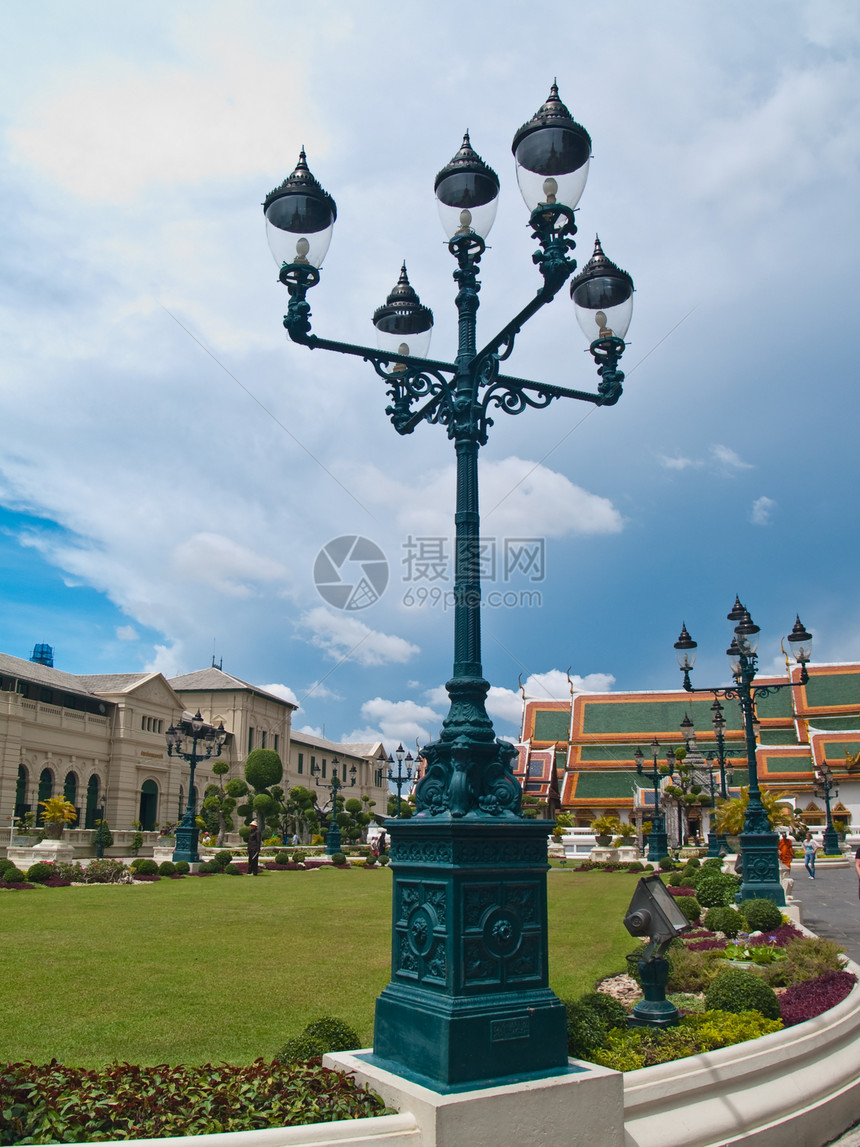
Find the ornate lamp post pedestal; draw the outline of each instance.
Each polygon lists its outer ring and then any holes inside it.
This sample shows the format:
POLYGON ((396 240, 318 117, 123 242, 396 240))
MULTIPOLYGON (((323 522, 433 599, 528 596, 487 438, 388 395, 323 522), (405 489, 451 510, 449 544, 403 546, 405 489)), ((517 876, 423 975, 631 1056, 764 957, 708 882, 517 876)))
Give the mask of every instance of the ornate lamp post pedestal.
POLYGON ((547 983, 546 858, 550 822, 532 822, 522 816, 522 791, 513 774, 514 746, 497 740, 484 704, 489 688, 481 666, 481 548, 477 457, 498 412, 515 415, 566 397, 608 407, 620 399, 624 374, 618 367, 632 311, 633 279, 607 258, 597 240, 592 258, 569 285, 576 317, 586 335, 599 378, 596 394, 508 375, 501 371, 523 326, 557 295, 574 271, 574 211, 585 184, 591 150, 590 136, 571 116, 553 84, 548 100, 512 140, 519 187, 530 212, 529 226, 540 248, 532 255, 544 282, 521 310, 483 348, 476 342, 480 263, 496 210, 500 180, 473 149, 468 134, 453 159, 437 174, 434 186, 440 217, 455 264, 458 346, 453 362, 425 358, 434 319, 410 285, 404 265, 395 288, 373 316, 380 350, 334 341, 312 334, 307 292, 316 285, 336 217, 335 205, 309 172, 303 151, 295 171, 264 203, 270 245, 290 297, 284 324, 294 343, 360 357, 372 363, 391 401, 385 410, 398 434, 411 434, 422 422, 444 425, 456 453, 454 668, 447 686, 451 706, 440 738, 421 751, 427 768, 415 791, 415 816, 389 821, 394 879, 392 980, 378 1000, 374 1056, 394 1070, 414 1073, 436 1088, 565 1069, 567 1061, 564 1010, 547 983))
POLYGON ((183 716, 176 725, 171 725, 165 735, 169 757, 176 756, 190 763, 190 775, 187 805, 181 821, 175 832, 176 845, 173 854, 173 863, 183 861, 196 865, 200 860, 198 850, 199 830, 196 823, 196 812, 195 771, 197 764, 218 754, 226 740, 227 735, 222 724, 217 728, 204 720, 198 710, 194 717, 183 716))
POLYGON ((563 1070, 567 1065, 566 1011, 548 985, 546 884, 548 821, 508 820, 475 814, 391 821, 391 866, 395 875, 392 944, 392 980, 377 999, 372 1062, 390 1070, 409 1073, 437 1088, 526 1073, 563 1070))
POLYGON ((340 763, 338 759, 334 758, 331 763, 332 771, 331 781, 327 784, 320 779, 320 768, 315 763, 311 765, 311 772, 318 787, 323 788, 328 788, 331 793, 331 812, 330 823, 326 838, 326 856, 333 856, 341 852, 342 848, 341 833, 337 818, 339 812, 338 805, 338 794, 343 787, 355 787, 357 769, 353 764, 349 771, 349 781, 346 780, 346 770, 344 765, 344 780, 339 775, 340 763))

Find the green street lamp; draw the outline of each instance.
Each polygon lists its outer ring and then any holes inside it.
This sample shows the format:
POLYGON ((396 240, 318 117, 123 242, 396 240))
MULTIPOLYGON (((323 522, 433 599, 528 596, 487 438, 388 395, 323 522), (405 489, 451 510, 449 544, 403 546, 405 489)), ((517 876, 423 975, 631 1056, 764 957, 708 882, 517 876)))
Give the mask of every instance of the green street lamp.
MULTIPOLYGON (((816 791, 817 796, 823 797, 826 809, 826 826, 823 836, 823 851, 825 855, 840 853, 838 837, 833 825, 831 810, 831 792, 836 786, 836 782, 829 766, 824 762, 815 769, 816 791)), ((839 794, 837 789, 835 795, 838 799, 839 794)))
POLYGON ((727 652, 736 687, 693 689, 690 679, 697 647, 684 625, 675 647, 677 659, 684 678, 684 690, 692 693, 709 692, 716 698, 737 699, 742 711, 749 779, 749 796, 743 831, 740 837, 742 881, 738 895, 739 899, 769 898, 779 905, 785 905, 785 893, 779 879, 778 834, 773 831, 761 798, 756 759, 755 704, 758 696, 767 696, 780 690, 806 684, 808 680, 807 664, 811 655, 812 636, 805 630, 798 617, 792 631, 788 636, 789 648, 801 670, 798 681, 754 687, 753 683, 757 670, 757 651, 759 628, 736 596, 735 603, 726 618, 735 624, 732 641, 727 652))
MULTIPOLYGON (((347 773, 346 767, 343 768, 343 780, 340 775, 341 764, 336 756, 331 762, 332 775, 330 781, 322 780, 320 766, 314 761, 311 765, 311 773, 317 787, 329 790, 331 794, 330 801, 330 824, 326 837, 326 856, 333 856, 342 851, 340 827, 337 820, 338 812, 338 794, 342 788, 346 787, 347 773)), ((356 767, 353 763, 348 772, 348 787, 355 787, 357 771, 356 767)))
POLYGON ((652 770, 644 769, 644 754, 639 746, 636 750, 634 756, 638 776, 644 776, 652 782, 654 793, 654 811, 652 819, 652 830, 648 837, 647 855, 650 862, 655 863, 668 854, 668 841, 665 824, 665 816, 660 804, 660 783, 664 774, 658 765, 660 743, 655 737, 651 744, 652 762, 652 770))
POLYGON ((403 787, 411 784, 413 773, 413 759, 411 752, 406 754, 401 742, 394 754, 397 762, 397 770, 393 769, 394 762, 390 754, 387 760, 387 778, 395 784, 397 796, 397 810, 396 817, 401 819, 401 792, 403 787))
MULTIPOLYGON (((719 768, 720 786, 720 795, 723 800, 727 800, 729 790, 728 786, 733 776, 733 764, 726 759, 725 748, 725 737, 726 723, 723 707, 717 697, 711 706, 712 722, 716 743, 716 759, 719 768)), ((716 852, 712 854, 718 856, 724 852, 729 853, 733 852, 726 833, 716 834, 716 852)), ((709 844, 709 856, 711 854, 709 844)))
POLYGON ((522 327, 558 294, 576 270, 574 211, 586 181, 592 145, 587 131, 572 118, 554 83, 543 106, 514 136, 512 151, 536 249, 532 257, 542 281, 523 308, 483 346, 478 344, 479 268, 496 211, 500 179, 475 151, 467 132, 454 158, 437 173, 433 188, 455 271, 458 342, 453 360, 426 358, 434 317, 411 287, 404 264, 395 287, 373 316, 378 348, 329 340, 312 333, 308 291, 316 285, 337 212, 334 202, 310 174, 303 150, 294 173, 263 202, 270 245, 290 298, 284 324, 292 342, 357 357, 371 363, 388 394, 387 414, 399 435, 411 434, 422 422, 443 425, 456 453, 454 624, 453 673, 446 686, 451 705, 439 738, 421 750, 425 772, 415 788, 415 815, 391 823, 391 865, 394 875, 392 980, 377 1001, 373 1060, 438 1087, 567 1068, 565 1012, 548 984, 546 901, 546 838, 552 825, 522 816, 522 790, 513 773, 514 745, 497 739, 485 703, 490 687, 482 672, 478 456, 498 412, 515 415, 567 398, 610 407, 620 399, 624 374, 618 367, 632 311, 633 280, 595 245, 593 257, 569 285, 574 309, 600 376, 595 393, 503 374, 522 327))
POLYGON ((173 862, 183 861, 196 864, 200 859, 198 851, 199 830, 196 823, 196 791, 194 782, 196 766, 201 762, 219 754, 228 736, 222 722, 216 727, 203 719, 199 709, 193 717, 182 716, 176 725, 171 724, 165 735, 169 757, 179 757, 190 764, 190 775, 187 805, 181 821, 175 831, 176 844, 173 854, 173 862))

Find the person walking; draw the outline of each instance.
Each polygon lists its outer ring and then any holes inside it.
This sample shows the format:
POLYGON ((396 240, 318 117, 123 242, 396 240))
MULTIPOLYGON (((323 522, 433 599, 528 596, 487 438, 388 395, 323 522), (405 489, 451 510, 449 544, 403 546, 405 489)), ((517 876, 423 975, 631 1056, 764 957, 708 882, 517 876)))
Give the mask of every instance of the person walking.
POLYGON ((815 879, 815 860, 819 845, 808 832, 803 843, 805 866, 810 879, 815 879))
POLYGON ((248 874, 256 876, 258 873, 258 865, 261 848, 261 832, 259 824, 254 820, 251 825, 247 843, 248 867, 248 874))
POLYGON ((793 857, 793 845, 787 833, 781 833, 778 845, 778 853, 780 862, 785 869, 784 876, 787 877, 790 875, 790 870, 793 857))

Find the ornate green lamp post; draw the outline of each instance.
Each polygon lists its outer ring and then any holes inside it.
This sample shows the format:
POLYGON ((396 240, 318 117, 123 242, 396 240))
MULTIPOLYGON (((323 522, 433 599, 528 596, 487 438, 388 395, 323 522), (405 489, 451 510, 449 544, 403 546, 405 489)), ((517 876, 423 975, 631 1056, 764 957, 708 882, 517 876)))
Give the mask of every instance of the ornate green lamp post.
MULTIPOLYGON (((712 715, 712 722, 716 743, 716 759, 719 767, 720 787, 720 795, 723 800, 728 799, 728 785, 733 773, 733 765, 726 759, 725 748, 725 738, 726 722, 723 708, 718 698, 715 698, 711 707, 712 715)), ((716 851, 713 855, 721 855, 724 850, 727 854, 733 852, 726 834, 722 833, 716 835, 716 851)), ((712 854, 709 845, 709 856, 712 854)))
MULTIPOLYGON (((340 827, 337 821, 338 809, 338 794, 341 788, 345 787, 346 771, 344 766, 344 779, 340 775, 340 761, 335 757, 331 762, 332 773, 330 781, 321 780, 320 766, 313 762, 311 766, 311 773, 317 786, 329 790, 331 794, 330 801, 331 812, 329 829, 326 838, 326 855, 331 856, 341 852, 342 848, 340 827)), ((354 787, 356 782, 357 767, 353 764, 349 771, 349 786, 354 787)))
MULTIPOLYGON (((740 837, 741 850, 742 882, 739 893, 739 899, 770 898, 780 905, 785 905, 785 892, 779 880, 778 835, 772 829, 761 798, 756 761, 755 703, 758 696, 767 696, 784 688, 794 688, 795 682, 752 687, 757 670, 757 646, 760 629, 753 622, 749 613, 737 597, 727 619, 735 624, 733 639, 727 653, 735 683, 735 688, 694 689, 689 678, 695 661, 697 645, 684 626, 674 648, 684 678, 684 689, 689 692, 708 692, 719 698, 738 699, 743 717, 749 778, 749 796, 743 832, 740 837)), ((812 636, 805 630, 798 617, 788 640, 790 650, 801 670, 798 685, 808 682, 807 664, 811 655, 812 636)))
MULTIPOLYGON (((826 826, 823 836, 823 851, 825 855, 840 853, 838 836, 834 828, 831 813, 831 792, 836 786, 832 771, 825 761, 815 769, 816 789, 816 794, 824 798, 826 810, 826 826)), ((835 796, 839 795, 837 790, 835 796)))
POLYGON ((406 754, 401 742, 394 754, 397 762, 397 770, 393 768, 394 762, 390 755, 387 760, 387 778, 395 784, 397 796, 397 818, 401 818, 401 794, 403 787, 411 784, 413 773, 413 759, 411 752, 406 754))
POLYGON ((658 765, 660 743, 655 737, 651 744, 652 760, 652 770, 644 770, 644 754, 639 746, 634 754, 638 776, 643 776, 651 781, 654 791, 654 811, 652 819, 652 830, 648 837, 648 859, 655 863, 668 854, 668 840, 665 825, 665 816, 660 804, 660 781, 664 774, 658 765))
POLYGON ((197 764, 219 754, 228 736, 221 722, 217 728, 204 720, 199 710, 191 719, 183 714, 178 723, 170 726, 166 733, 166 743, 169 756, 187 760, 190 766, 190 775, 187 805, 181 821, 175 832, 176 845, 173 855, 173 861, 199 862, 198 844, 199 830, 196 824, 196 793, 194 781, 197 764))
POLYGON ((385 385, 390 402, 386 410, 398 434, 410 434, 422 422, 443 425, 456 452, 454 671, 446 687, 451 702, 439 739, 421 750, 427 767, 415 790, 416 816, 391 822, 391 867, 394 872, 392 979, 377 1001, 373 1061, 438 1088, 566 1069, 565 1010, 548 986, 546 904, 547 837, 552 824, 522 817, 522 791, 512 772, 515 747, 497 739, 484 703, 490 687, 482 672, 478 455, 497 411, 515 415, 566 397, 608 407, 619 401, 624 376, 618 367, 632 310, 633 281, 595 245, 593 257, 571 282, 570 295, 600 376, 596 394, 501 373, 522 327, 556 296, 574 272, 574 211, 586 180, 592 143, 586 130, 573 119, 554 86, 538 113, 515 133, 512 147, 520 190, 530 211, 529 224, 538 248, 532 256, 543 282, 527 304, 486 344, 478 345, 479 267, 496 209, 500 179, 472 148, 468 132, 453 159, 435 176, 436 201, 455 267, 458 344, 454 361, 425 358, 434 319, 411 286, 404 265, 396 286, 374 316, 379 349, 323 339, 312 333, 307 293, 317 282, 336 216, 335 204, 309 173, 304 151, 292 176, 267 196, 264 205, 271 248, 290 296, 284 323, 291 340, 312 349, 330 350, 368 360, 385 385))

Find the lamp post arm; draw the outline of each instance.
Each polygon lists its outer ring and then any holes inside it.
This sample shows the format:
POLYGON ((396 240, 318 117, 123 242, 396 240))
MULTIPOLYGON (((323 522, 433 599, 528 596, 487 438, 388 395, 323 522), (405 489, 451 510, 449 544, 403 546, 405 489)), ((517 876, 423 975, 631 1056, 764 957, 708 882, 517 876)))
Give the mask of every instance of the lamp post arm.
POLYGON ((593 393, 555 385, 504 375, 499 375, 493 385, 519 390, 527 390, 547 395, 551 398, 569 398, 577 400, 590 402, 596 405, 612 405, 620 398, 621 389, 619 385, 617 392, 611 396, 601 393, 593 393))
MULTIPOLYGON (((322 349, 359 357, 378 366, 402 364, 417 371, 434 370, 452 374, 456 374, 456 368, 453 364, 442 361, 398 354, 390 351, 384 351, 359 344, 352 344, 324 338, 311 334, 294 333, 287 328, 292 340, 311 349, 322 349)), ((387 378, 389 372, 383 372, 387 378)))

